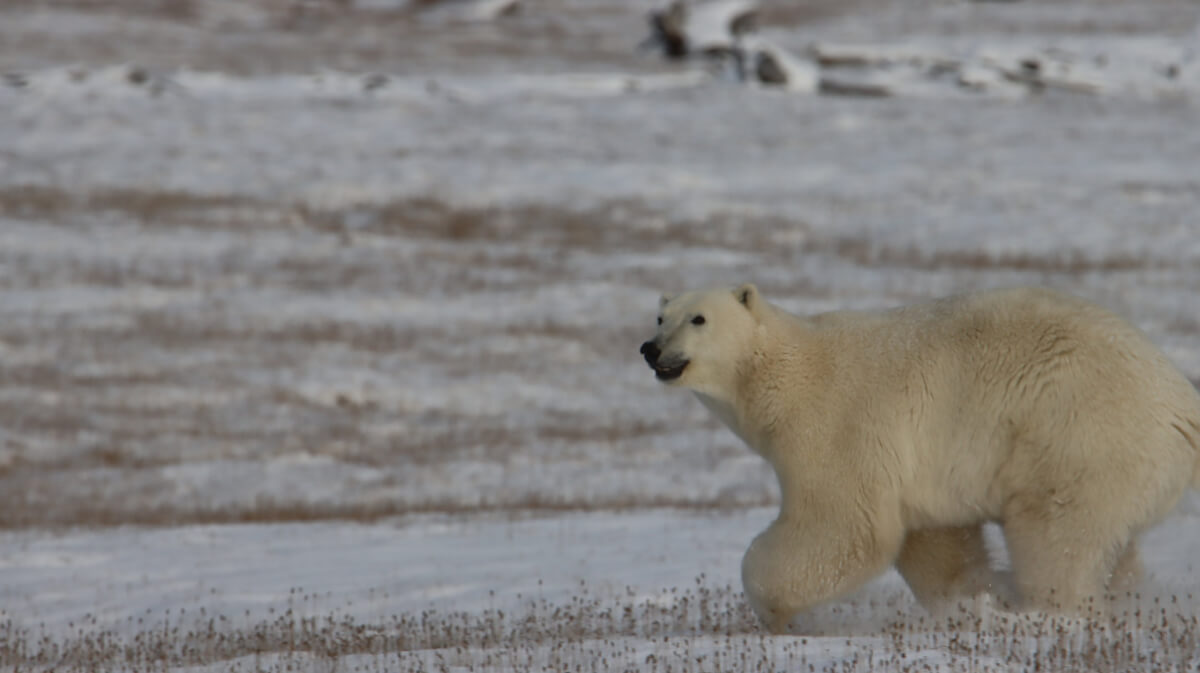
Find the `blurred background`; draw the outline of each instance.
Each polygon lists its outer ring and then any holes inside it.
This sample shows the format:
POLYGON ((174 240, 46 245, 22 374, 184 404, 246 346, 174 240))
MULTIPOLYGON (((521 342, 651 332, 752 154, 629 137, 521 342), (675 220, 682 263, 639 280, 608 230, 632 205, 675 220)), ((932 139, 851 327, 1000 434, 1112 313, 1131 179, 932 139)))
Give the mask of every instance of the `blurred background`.
MULTIPOLYGON (((638 356, 663 291, 752 281, 773 301, 795 312, 883 307, 971 289, 1035 283, 1084 296, 1124 314, 1149 334, 1193 381, 1200 380, 1200 26, 1197 3, 1180 0, 909 1, 773 0, 670 5, 653 0, 43 0, 0 3, 0 519, 12 567, 37 565, 21 552, 67 530, 253 523, 375 522, 422 514, 523 517, 660 510, 742 514, 776 502, 770 471, 688 396, 661 388, 638 356)), ((10 573, 8 614, 45 615, 10 573)))
POLYGON ((637 355, 662 291, 753 281, 772 299, 797 312, 884 306, 975 288, 1039 283, 1092 298, 1134 319, 1193 378, 1200 378, 1200 133, 1196 132, 1200 71, 1196 4, 1170 1, 919 2, 721 2, 673 7, 640 0, 128 0, 94 1, 4 3, 0 11, 0 527, 372 517, 409 512, 670 505, 704 508, 766 504, 774 498, 769 472, 689 398, 660 389, 637 355))

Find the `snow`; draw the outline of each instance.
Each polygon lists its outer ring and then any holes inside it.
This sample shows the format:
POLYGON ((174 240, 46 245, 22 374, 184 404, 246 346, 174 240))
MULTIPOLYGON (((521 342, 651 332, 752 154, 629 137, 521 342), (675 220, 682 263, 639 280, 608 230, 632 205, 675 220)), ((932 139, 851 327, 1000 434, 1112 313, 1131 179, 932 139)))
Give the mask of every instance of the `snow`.
POLYGON ((713 0, 708 2, 690 3, 686 5, 687 9, 683 31, 687 38, 689 50, 697 51, 729 49, 734 42, 734 24, 741 17, 752 15, 759 9, 757 3, 749 0, 713 0))
MULTIPOLYGON (((314 620, 352 629, 353 625, 386 625, 413 615, 440 615, 452 623, 474 614, 478 627, 515 628, 526 616, 541 620, 557 609, 594 619, 578 628, 599 631, 594 637, 567 641, 566 649, 579 658, 604 655, 640 668, 649 654, 720 657, 764 650, 773 661, 793 660, 860 668, 868 656, 882 662, 901 653, 908 661, 954 671, 965 662, 945 641, 956 637, 976 648, 974 665, 999 665, 1062 643, 1064 628, 1071 646, 1084 652, 1092 627, 1069 620, 1051 621, 1048 633, 1040 615, 1017 617, 983 602, 971 608, 993 623, 960 633, 922 618, 894 571, 874 581, 838 606, 820 609, 797 620, 807 637, 773 638, 752 632, 744 609, 721 613, 737 600, 738 565, 748 539, 774 516, 770 507, 729 512, 694 513, 666 510, 520 517, 423 515, 366 524, 338 522, 76 530, 50 535, 35 530, 0 533, 1 619, 14 619, 35 638, 79 629, 128 638, 150 627, 202 632, 211 617, 224 614, 234 627, 251 630, 314 620), (627 606, 680 620, 661 633, 676 641, 639 638, 636 627, 615 625, 596 615, 623 612, 627 606), (991 651, 1007 630, 1030 629, 1004 652, 991 651), (897 622, 903 633, 899 651, 894 640, 897 622)), ((1170 596, 1200 595, 1200 582, 1191 563, 1200 556, 1199 511, 1180 512, 1144 540, 1149 574, 1138 602, 1148 625, 1163 608, 1171 621, 1197 619, 1197 604, 1170 604, 1170 596)), ((563 654, 546 643, 499 642, 456 656, 480 664, 490 649, 507 658, 528 652, 547 661, 562 661, 563 654)), ((406 666, 433 665, 436 650, 392 653, 406 666)), ((389 667, 380 657, 350 653, 341 658, 343 666, 389 667)), ((251 665, 236 658, 209 662, 212 671, 251 665)), ((266 668, 316 656, 291 651, 266 668)), ((1195 652, 1165 653, 1195 665, 1195 652)), ((483 670, 522 669, 503 662, 483 670)))
POLYGON ((549 669, 716 670, 774 668, 1005 670, 1031 663, 1085 669, 1099 636, 1130 669, 1151 670, 1147 657, 1195 668, 1200 499, 1194 492, 1146 541, 1142 620, 1165 611, 1176 632, 1133 621, 1116 631, 973 605, 979 622, 948 628, 923 615, 891 572, 853 596, 798 619, 794 638, 761 635, 740 595, 739 558, 771 517, 777 493, 771 471, 689 397, 663 390, 636 356, 662 291, 750 280, 793 312, 890 306, 972 288, 1046 284, 1108 305, 1142 327, 1192 381, 1200 381, 1200 147, 1195 17, 1165 0, 1139 3, 836 3, 799 17, 780 4, 763 3, 761 40, 815 71, 815 81, 877 86, 887 97, 861 98, 728 82, 701 60, 670 64, 637 49, 652 2, 523 0, 517 12, 475 21, 471 3, 276 3, 203 3, 192 17, 121 3, 3 7, 0 15, 0 226, 0 666, 107 667, 196 669, 549 669), (123 664, 101 647, 145 644, 178 627, 167 657, 123 664), (460 652, 435 629, 463 636, 460 652))

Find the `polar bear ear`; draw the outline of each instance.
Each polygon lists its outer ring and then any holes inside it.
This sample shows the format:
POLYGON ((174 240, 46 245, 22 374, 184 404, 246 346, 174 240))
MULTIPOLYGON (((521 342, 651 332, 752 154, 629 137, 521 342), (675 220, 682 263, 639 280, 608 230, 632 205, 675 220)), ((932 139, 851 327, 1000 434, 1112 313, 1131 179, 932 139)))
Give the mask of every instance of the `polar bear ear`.
POLYGON ((669 294, 663 293, 660 298, 660 304, 659 302, 660 309, 666 306, 666 305, 674 296, 669 294))
POLYGON ((735 289, 734 294, 737 300, 749 310, 752 312, 757 312, 759 300, 760 302, 759 292, 755 285, 751 283, 746 283, 735 289))

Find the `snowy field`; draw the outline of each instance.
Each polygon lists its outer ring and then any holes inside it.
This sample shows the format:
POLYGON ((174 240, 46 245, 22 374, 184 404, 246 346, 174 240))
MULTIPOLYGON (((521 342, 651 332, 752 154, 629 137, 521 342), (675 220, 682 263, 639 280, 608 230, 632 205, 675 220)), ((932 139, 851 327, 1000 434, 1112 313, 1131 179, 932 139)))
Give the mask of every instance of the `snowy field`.
POLYGON ((888 306, 970 289, 1035 283, 1084 296, 1124 314, 1147 332, 1193 381, 1200 381, 1200 11, 1186 0, 977 3, 946 0, 765 2, 759 31, 821 76, 818 90, 788 90, 730 80, 723 65, 641 52, 650 0, 523 0, 515 13, 489 17, 486 3, 425 0, 53 1, 0 4, 0 670, 731 671, 1200 670, 1200 495, 1193 493, 1143 543, 1148 576, 1139 596, 1122 597, 1114 623, 1009 613, 984 601, 940 622, 924 615, 892 572, 843 601, 796 619, 792 637, 764 636, 742 600, 738 571, 745 546, 773 517, 777 493, 770 470, 688 396, 661 388, 638 356, 663 291, 753 280, 769 298, 796 312, 888 306))

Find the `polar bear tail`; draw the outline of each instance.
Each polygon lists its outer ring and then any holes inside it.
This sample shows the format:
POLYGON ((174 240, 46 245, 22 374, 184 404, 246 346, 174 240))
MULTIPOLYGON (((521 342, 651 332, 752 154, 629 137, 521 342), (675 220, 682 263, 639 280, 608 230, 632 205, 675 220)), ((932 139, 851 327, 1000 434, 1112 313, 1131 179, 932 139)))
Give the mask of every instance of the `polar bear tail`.
MULTIPOLYGON (((1183 423, 1191 432, 1179 429, 1187 442, 1191 445, 1195 452, 1195 460, 1192 478, 1192 487, 1200 491, 1200 421, 1189 419, 1183 423)), ((1177 425, 1177 430, 1181 427, 1177 425)))
POLYGON ((1179 423, 1174 426, 1180 433, 1188 444, 1190 444, 1194 452, 1194 456, 1195 460, 1193 468, 1192 483, 1192 487, 1200 491, 1200 419, 1193 415, 1192 416, 1179 418, 1179 423))
MULTIPOLYGON (((1196 450, 1196 461, 1194 465, 1194 469, 1192 483, 1192 487, 1200 491, 1200 443, 1193 442, 1193 446, 1196 450)), ((1200 431, 1200 426, 1196 426, 1198 431, 1200 431)))

